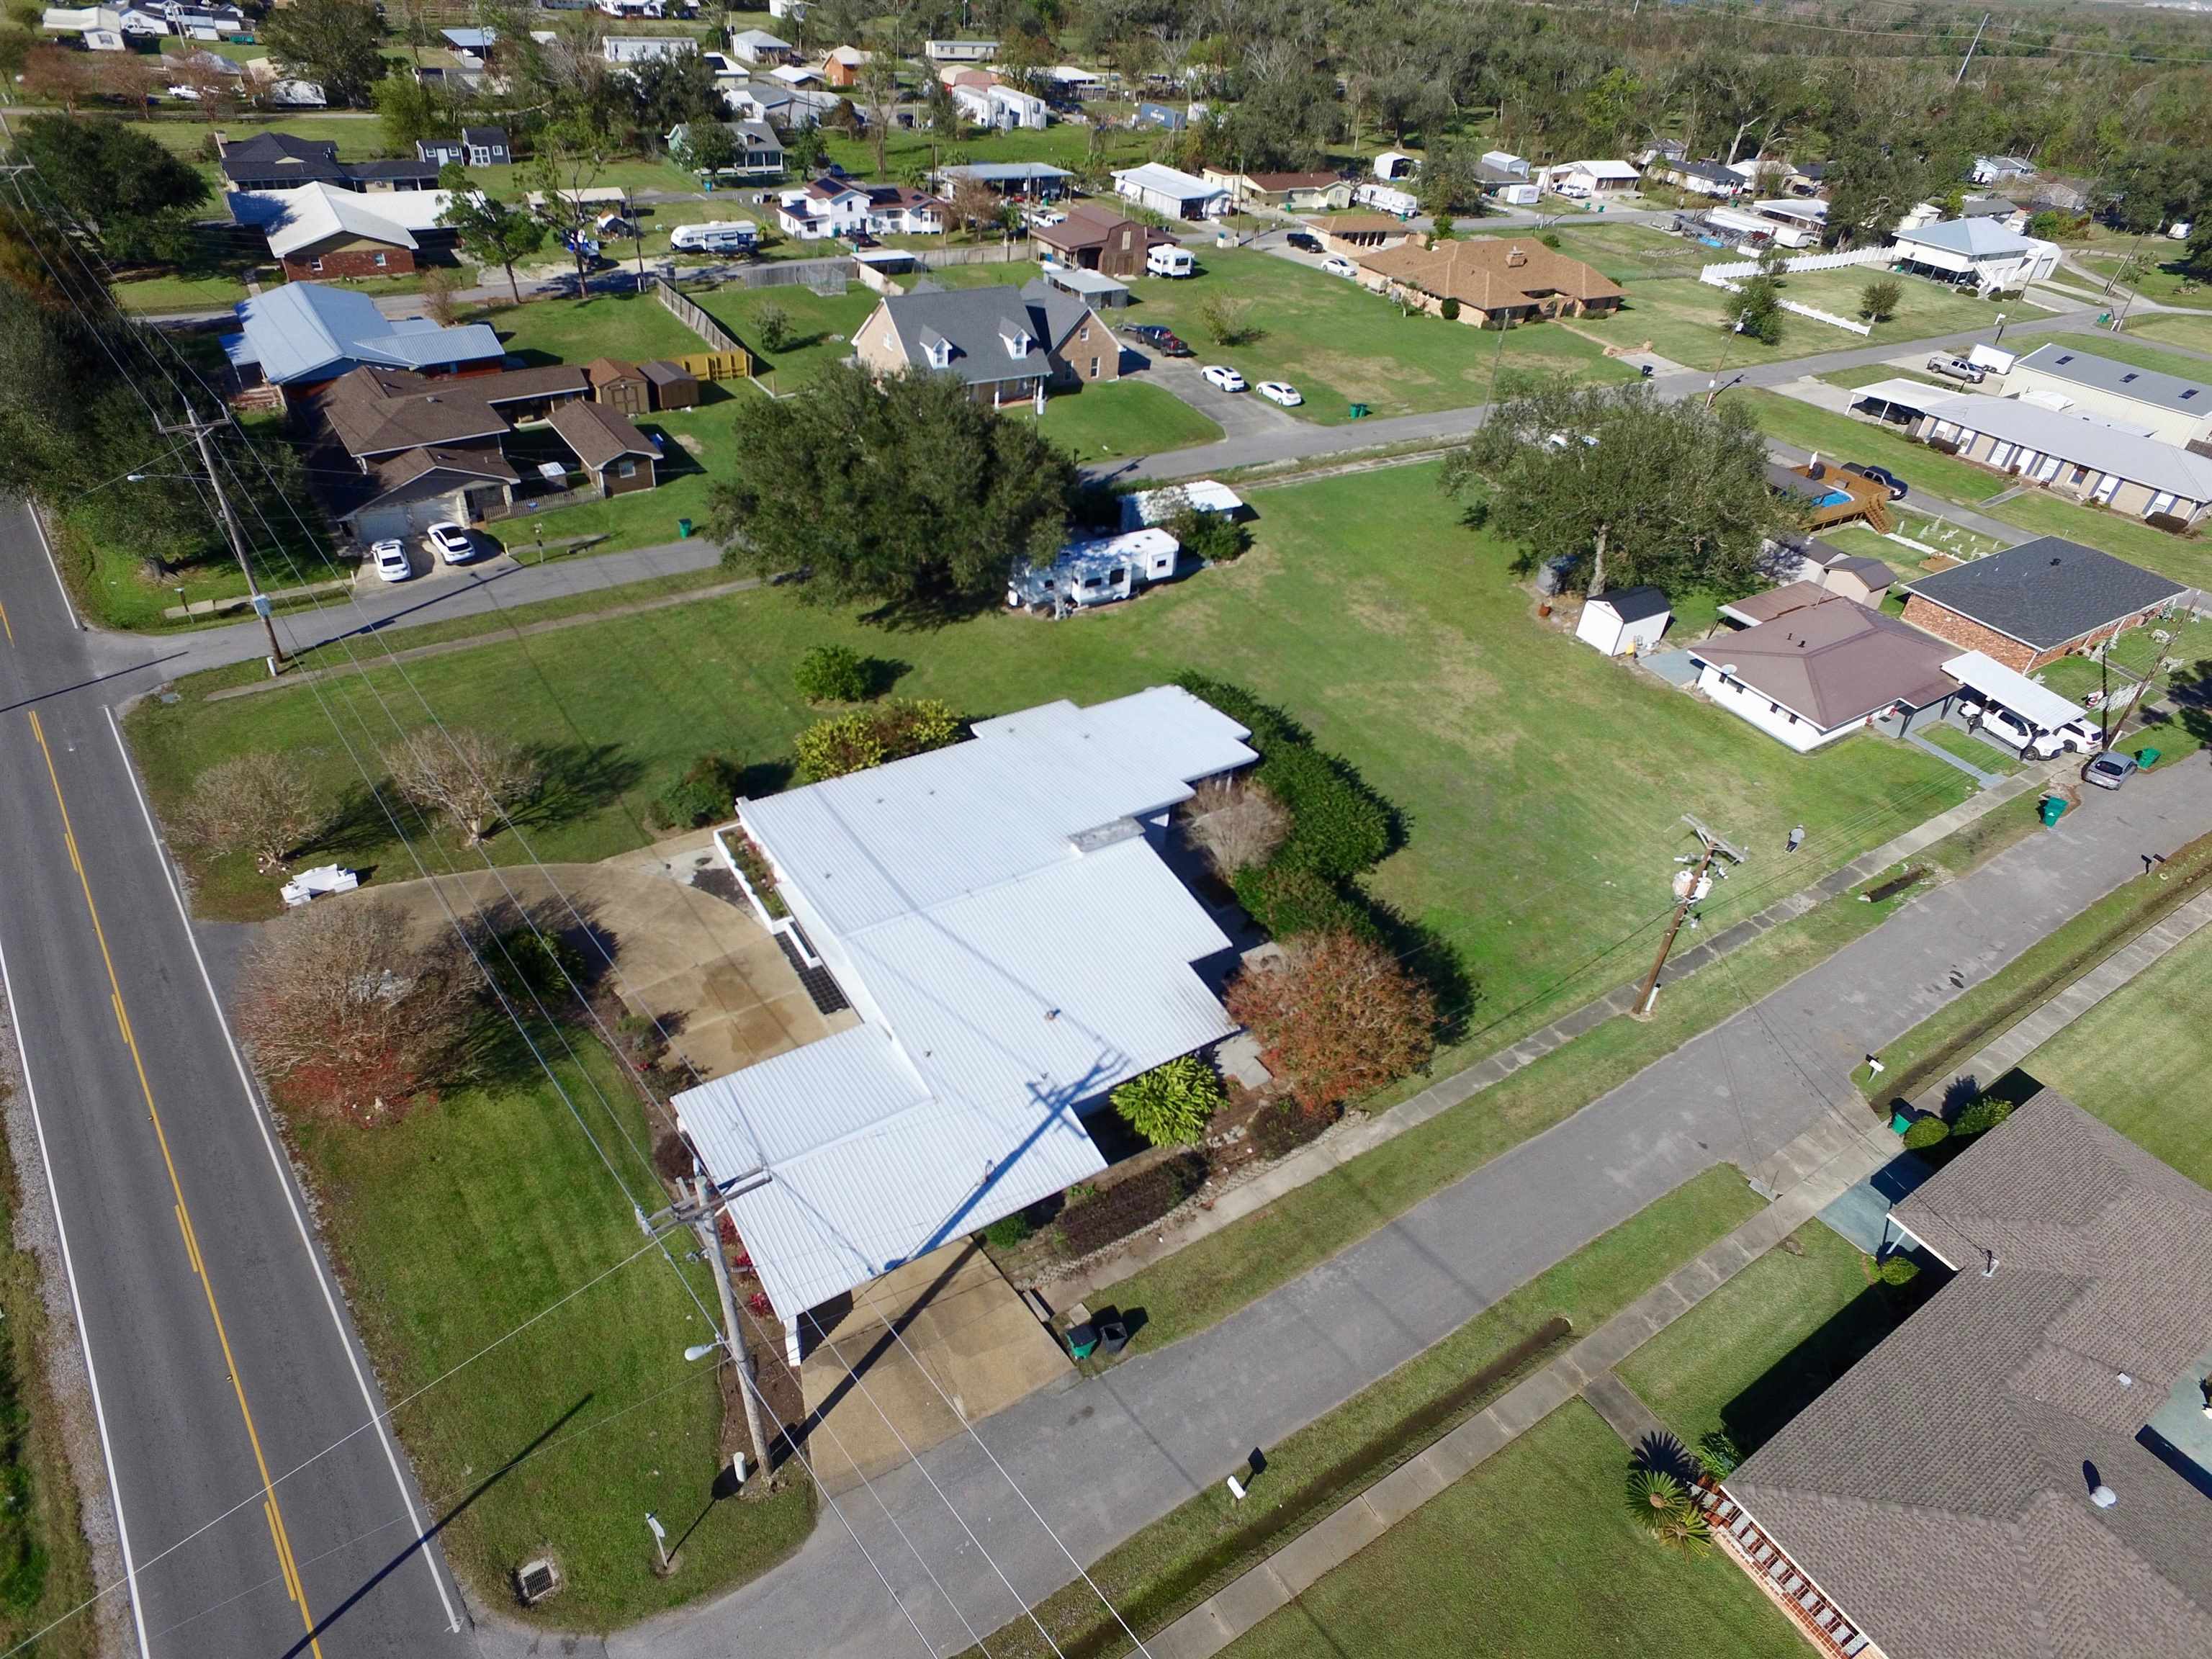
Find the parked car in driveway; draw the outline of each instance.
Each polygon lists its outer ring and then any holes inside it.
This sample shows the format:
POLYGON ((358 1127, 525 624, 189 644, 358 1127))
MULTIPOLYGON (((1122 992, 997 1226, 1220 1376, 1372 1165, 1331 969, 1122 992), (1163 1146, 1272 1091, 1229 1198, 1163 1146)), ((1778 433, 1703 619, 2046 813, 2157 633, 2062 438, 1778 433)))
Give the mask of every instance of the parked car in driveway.
POLYGON ((1285 240, 1287 246, 1298 251, 1316 253, 1322 252, 1322 245, 1318 238, 1310 232, 1293 231, 1287 234, 1285 240))
POLYGON ((410 580, 415 573, 404 543, 397 538, 376 542, 370 550, 371 561, 376 574, 385 582, 394 583, 410 580))
POLYGON ((1902 501, 1909 495, 1909 486, 1887 468, 1877 465, 1849 462, 1842 464, 1842 470, 1880 484, 1887 489, 1892 501, 1902 501))
POLYGON ((1258 383, 1255 388, 1259 395, 1285 408, 1297 406, 1303 404, 1303 397, 1293 386, 1285 382, 1268 380, 1258 383))
POLYGON ((1345 256, 1334 254, 1329 256, 1322 262, 1321 268, 1323 272, 1334 276, 1350 278, 1358 276, 1358 269, 1355 263, 1345 256))
POLYGON ((2083 721, 2072 721, 2055 730, 2042 731, 2009 710, 1995 705, 1983 706, 1968 700, 1959 706, 1968 714, 1970 725, 2019 755, 2047 758, 2059 754, 2094 751, 2102 744, 2100 733, 2083 721))
POLYGON ((1221 365, 1208 365, 1202 371, 1202 376, 1207 382, 1224 392, 1242 392, 1247 389, 1247 383, 1243 376, 1232 368, 1221 365))
POLYGON ((431 551, 448 565, 465 563, 476 556, 476 547, 466 528, 454 521, 440 521, 431 525, 426 533, 426 543, 431 551))
POLYGON ((2096 756, 2088 763, 2082 774, 2085 781, 2108 790, 2118 790, 2138 769, 2138 763, 2132 756, 2119 751, 2108 751, 2096 756))
POLYGON ((1123 327, 1123 332, 1171 358, 1187 357, 1193 355, 1191 348, 1170 330, 1161 325, 1129 325, 1123 327))
POLYGON ((1986 377, 1986 370, 1981 366, 1956 355, 1939 353, 1928 357, 1925 367, 1929 372, 1976 386, 1983 383, 1986 377))

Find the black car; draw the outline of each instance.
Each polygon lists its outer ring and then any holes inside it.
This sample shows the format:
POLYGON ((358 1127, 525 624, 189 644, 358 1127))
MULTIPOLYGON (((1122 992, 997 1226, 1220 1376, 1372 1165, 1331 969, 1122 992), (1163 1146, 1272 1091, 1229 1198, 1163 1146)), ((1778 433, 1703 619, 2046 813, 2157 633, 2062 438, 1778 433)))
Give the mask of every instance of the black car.
POLYGON ((1322 246, 1317 237, 1310 233, 1295 231, 1288 234, 1285 239, 1288 246, 1299 251, 1316 253, 1322 252, 1322 246))
POLYGON ((1906 498, 1910 489, 1905 483, 1884 466, 1871 464, 1844 463, 1843 470, 1881 485, 1887 489, 1892 501, 1901 501, 1906 498))
POLYGON ((1164 356, 1170 357, 1187 357, 1193 355, 1190 347, 1168 328, 1156 325, 1132 325, 1123 327, 1124 333, 1152 347, 1164 356))

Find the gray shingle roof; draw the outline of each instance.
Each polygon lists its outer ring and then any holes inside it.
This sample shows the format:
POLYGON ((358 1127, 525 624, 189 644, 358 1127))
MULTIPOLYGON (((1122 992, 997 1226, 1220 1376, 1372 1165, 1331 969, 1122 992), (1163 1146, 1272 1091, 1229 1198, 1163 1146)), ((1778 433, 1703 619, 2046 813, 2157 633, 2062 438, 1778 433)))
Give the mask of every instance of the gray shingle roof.
POLYGON ((1726 1483, 1729 1492, 1890 1659, 2073 1659, 2094 1655, 2174 1659, 2212 1651, 2212 1510, 2203 1494, 2137 1439, 2148 1419, 2212 1344, 2212 1195, 2048 1090, 1897 1206, 1896 1218, 1961 1270, 1927 1305, 1745 1462, 1726 1483), (2088 1493, 2100 1481, 2118 1495, 2111 1509, 2093 1506, 2088 1493), (1984 1278, 1984 1249, 1996 1253, 1995 1273, 1984 1278))
POLYGON ((2203 418, 2212 419, 2212 384, 2195 381, 2057 344, 2045 344, 2021 360, 2016 368, 2033 369, 2068 382, 2203 418))
POLYGON ((971 386, 1036 379, 1052 372, 1046 354, 1059 346, 1091 309, 1085 302, 1038 279, 1021 289, 1006 286, 952 290, 923 287, 883 301, 910 365, 932 368, 927 349, 933 339, 950 342, 953 354, 945 368, 971 386), (1024 356, 1013 356, 1006 342, 1015 334, 1025 336, 1032 343, 1024 356))
POLYGON ((2039 649, 2054 648, 2121 618, 2163 603, 2186 591, 2182 585, 2094 549, 2057 537, 2044 537, 1905 585, 1912 592, 2039 649))

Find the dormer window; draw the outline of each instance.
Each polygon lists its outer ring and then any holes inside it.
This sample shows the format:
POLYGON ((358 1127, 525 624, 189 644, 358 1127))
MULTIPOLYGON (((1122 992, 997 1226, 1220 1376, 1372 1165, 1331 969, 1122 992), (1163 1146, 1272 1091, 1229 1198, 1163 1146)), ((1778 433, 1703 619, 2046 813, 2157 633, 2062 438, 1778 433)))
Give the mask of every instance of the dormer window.
POLYGON ((929 362, 933 368, 942 369, 950 368, 951 356, 951 346, 949 341, 940 337, 933 339, 927 343, 926 349, 929 362))
POLYGON ((1028 354, 1031 343, 1030 338, 1025 332, 1016 331, 1003 337, 1010 356, 1018 360, 1024 359, 1028 354))

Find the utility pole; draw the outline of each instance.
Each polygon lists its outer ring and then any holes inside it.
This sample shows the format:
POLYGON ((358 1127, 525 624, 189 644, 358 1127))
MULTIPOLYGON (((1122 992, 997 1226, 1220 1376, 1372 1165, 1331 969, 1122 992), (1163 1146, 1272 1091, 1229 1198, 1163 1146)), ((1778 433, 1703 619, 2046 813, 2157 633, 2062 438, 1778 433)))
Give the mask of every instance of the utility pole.
POLYGON ((274 630, 270 603, 259 588, 251 562, 244 534, 222 483, 210 439, 211 434, 227 423, 227 419, 200 421, 186 404, 185 422, 175 423, 157 423, 157 431, 165 435, 185 434, 194 441, 208 483, 213 491, 233 553, 246 579, 253 608, 263 622, 267 638, 272 676, 288 660, 274 630))
POLYGON ((755 1468, 768 1471, 767 1446, 757 1397, 757 1370, 750 1352, 738 1312, 727 1262, 718 1235, 717 1212, 709 1184, 702 1175, 694 1179, 700 1207, 693 1223, 713 1269, 726 1335, 728 1353, 739 1371, 738 1390, 742 1397, 755 1468))
POLYGON ((1723 856, 1741 864, 1745 854, 1686 813, 1682 817, 1699 838, 1704 852, 1692 868, 1686 865, 1678 873, 1676 884, 1680 897, 1651 967, 1631 1011, 1632 1017, 1641 1019, 1651 1017, 1659 979, 1677 934, 1692 908, 1709 890, 1709 877, 1717 856, 1723 856))
POLYGON ((1991 15, 1985 11, 1967 50, 1954 82, 1954 90, 1962 83, 1963 78, 1991 15))

